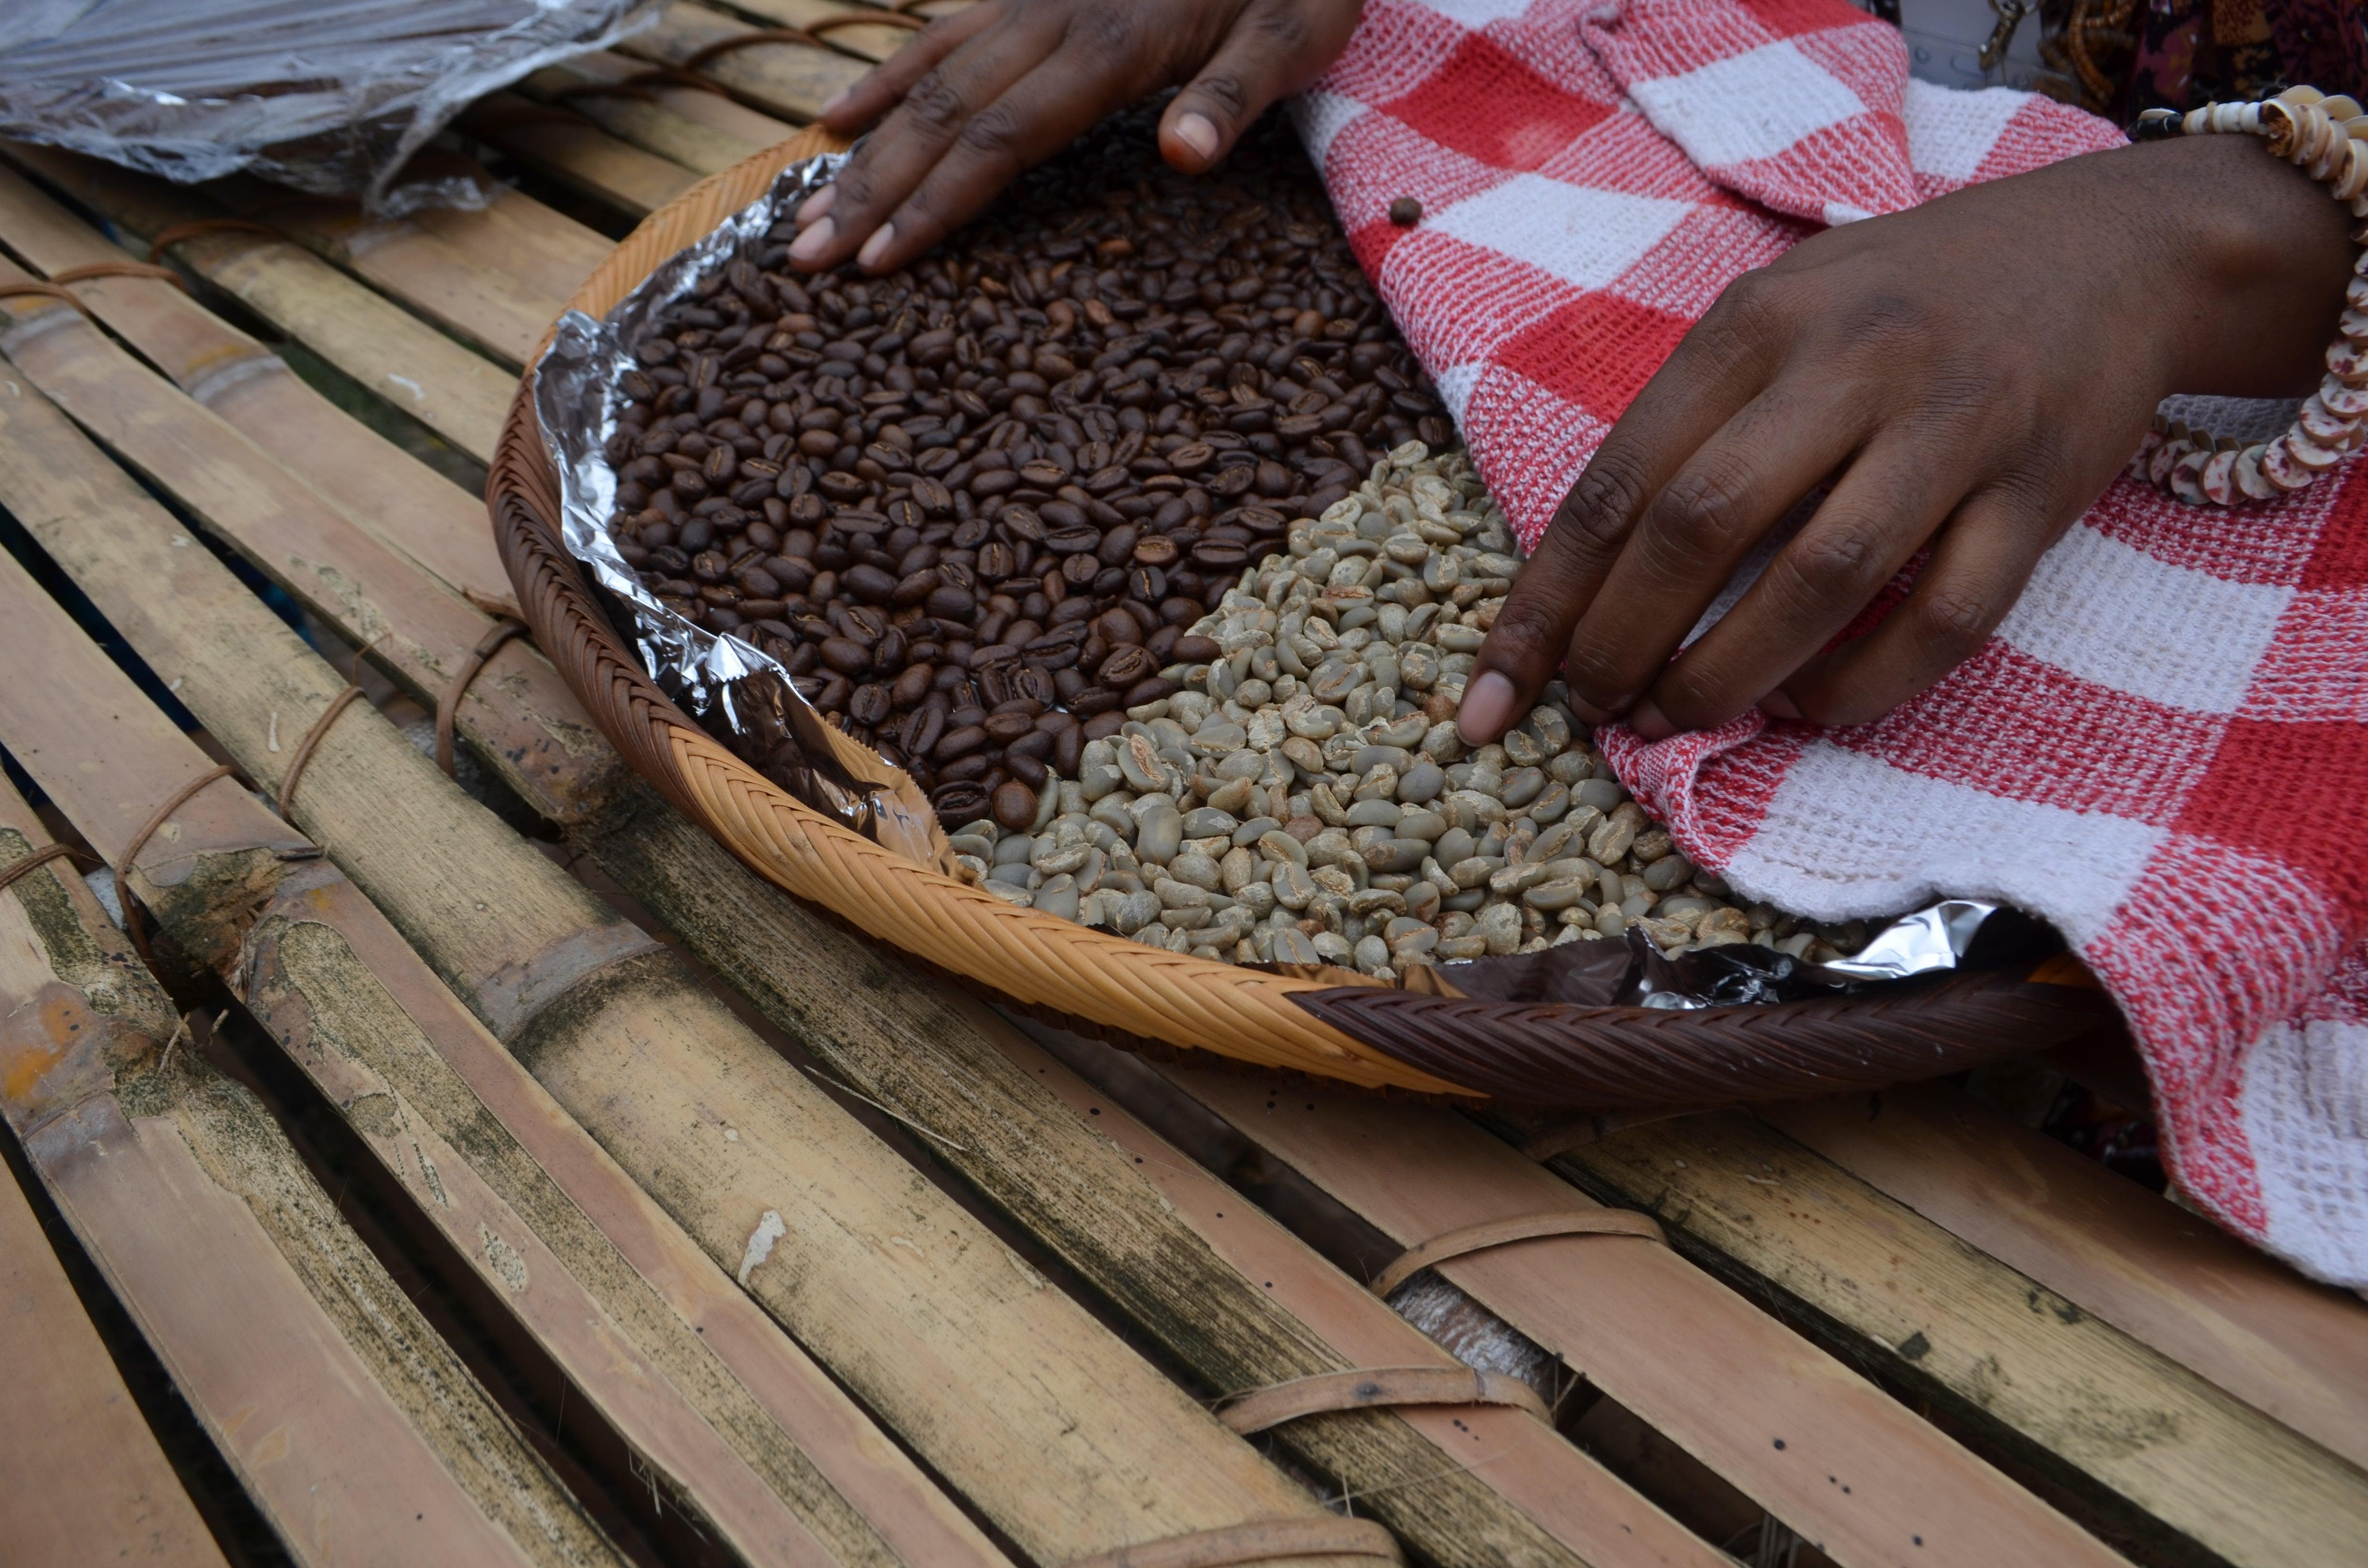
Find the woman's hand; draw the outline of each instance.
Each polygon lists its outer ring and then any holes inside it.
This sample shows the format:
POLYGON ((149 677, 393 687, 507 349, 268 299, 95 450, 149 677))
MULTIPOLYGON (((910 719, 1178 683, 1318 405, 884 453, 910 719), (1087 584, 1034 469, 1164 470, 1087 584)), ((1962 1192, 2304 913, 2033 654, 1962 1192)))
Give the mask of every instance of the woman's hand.
POLYGON ((2348 218, 2323 188, 2241 134, 2115 149, 1966 189, 1914 210, 1822 232, 1729 287, 1619 421, 1570 493, 1479 652, 1458 721, 1467 742, 1492 740, 1525 713, 1560 665, 1581 716, 1593 722, 1624 715, 1645 740, 1723 722, 1755 704, 1773 715, 1839 725, 1868 722, 1933 684, 1980 647, 2017 597, 2039 557, 2111 482, 2140 443, 2157 401, 2171 392, 2295 396, 2315 387, 2349 278, 2348 218), (1735 608, 1672 664, 1670 657, 1751 549, 1819 485, 1829 493, 1735 608), (1911 591, 1873 631, 1827 651, 1911 557, 1930 548, 1911 591))
POLYGON ((1217 162, 1267 106, 1315 80, 1344 47, 1358 20, 1362 0, 984 0, 970 9, 937 22, 824 110, 824 124, 847 134, 888 117, 832 184, 804 203, 790 257, 807 270, 837 266, 851 256, 875 273, 905 266, 979 210, 1021 171, 1061 149, 1103 117, 1164 87, 1186 84, 1163 114, 1158 139, 1166 160, 1186 173, 1200 173, 1217 162))

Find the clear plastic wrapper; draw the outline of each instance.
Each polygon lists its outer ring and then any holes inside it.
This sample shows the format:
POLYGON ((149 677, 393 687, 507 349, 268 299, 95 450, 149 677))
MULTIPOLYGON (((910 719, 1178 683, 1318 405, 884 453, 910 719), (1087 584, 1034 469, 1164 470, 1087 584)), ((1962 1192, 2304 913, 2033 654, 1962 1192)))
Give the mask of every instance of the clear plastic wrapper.
POLYGON ((402 166, 470 101, 567 56, 608 46, 655 19, 656 0, 17 0, 0 8, 0 134, 81 152, 188 184, 245 171, 313 195, 359 197, 371 210, 392 214, 432 205, 481 206, 490 194, 464 176, 404 180, 402 166))

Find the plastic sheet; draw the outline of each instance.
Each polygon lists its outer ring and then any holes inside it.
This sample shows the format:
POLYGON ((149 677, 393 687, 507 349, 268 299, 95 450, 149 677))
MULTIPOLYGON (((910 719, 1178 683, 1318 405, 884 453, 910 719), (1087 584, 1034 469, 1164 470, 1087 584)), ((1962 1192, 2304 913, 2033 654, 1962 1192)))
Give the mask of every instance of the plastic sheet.
POLYGON ((0 134, 68 148, 188 184, 245 171, 313 195, 358 197, 372 210, 392 215, 427 206, 482 206, 490 195, 469 177, 402 178, 403 165, 470 101, 567 56, 604 47, 655 20, 656 0, 14 0, 0 8, 0 134))

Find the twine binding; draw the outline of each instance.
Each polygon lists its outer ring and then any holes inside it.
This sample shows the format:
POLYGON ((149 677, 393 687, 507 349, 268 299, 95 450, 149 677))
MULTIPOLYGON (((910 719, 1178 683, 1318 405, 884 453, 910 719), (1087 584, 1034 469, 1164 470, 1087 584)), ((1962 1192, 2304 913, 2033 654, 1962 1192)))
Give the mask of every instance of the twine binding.
POLYGON ((1666 1244, 1667 1236, 1659 1223, 1649 1215, 1635 1211, 1607 1208, 1590 1210, 1565 1210, 1511 1217, 1451 1231, 1406 1250, 1376 1277, 1370 1287, 1374 1295, 1384 1298, 1417 1271, 1463 1256, 1526 1240, 1578 1235, 1618 1235, 1637 1237, 1666 1244))
POLYGON ((1223 1568, 1302 1557, 1344 1556, 1395 1564, 1404 1562, 1395 1540, 1385 1528, 1372 1521, 1333 1517, 1254 1522, 1193 1532, 1071 1561, 1065 1568, 1223 1568))
POLYGON ((1410 1366, 1337 1371, 1291 1380, 1225 1397, 1215 1414, 1232 1430, 1246 1437, 1311 1415, 1362 1409, 1387 1409, 1417 1405, 1498 1405, 1520 1409, 1549 1422, 1552 1416, 1538 1391, 1518 1379, 1468 1366, 1410 1366))

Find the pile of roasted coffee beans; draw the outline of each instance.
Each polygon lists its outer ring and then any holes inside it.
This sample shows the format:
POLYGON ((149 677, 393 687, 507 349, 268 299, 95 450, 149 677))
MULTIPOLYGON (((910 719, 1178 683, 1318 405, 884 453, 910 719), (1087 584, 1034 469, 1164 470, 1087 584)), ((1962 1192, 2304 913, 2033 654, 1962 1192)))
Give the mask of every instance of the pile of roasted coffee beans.
POLYGON ((816 708, 916 777, 945 822, 1030 818, 1047 771, 1074 776, 1084 747, 1174 688, 1162 668, 1206 662, 1216 649, 1187 632, 1302 519, 1317 517, 1363 483, 1379 457, 1408 440, 1450 443, 1453 427, 1356 263, 1307 160, 1279 119, 1269 118, 1214 176, 1186 180, 1157 160, 1147 119, 1123 116, 1026 178, 985 218, 905 272, 796 276, 783 263, 791 228, 780 223, 656 315, 620 382, 622 414, 607 452, 620 477, 612 532, 620 551, 662 601, 704 627, 738 633, 782 662, 816 708))

